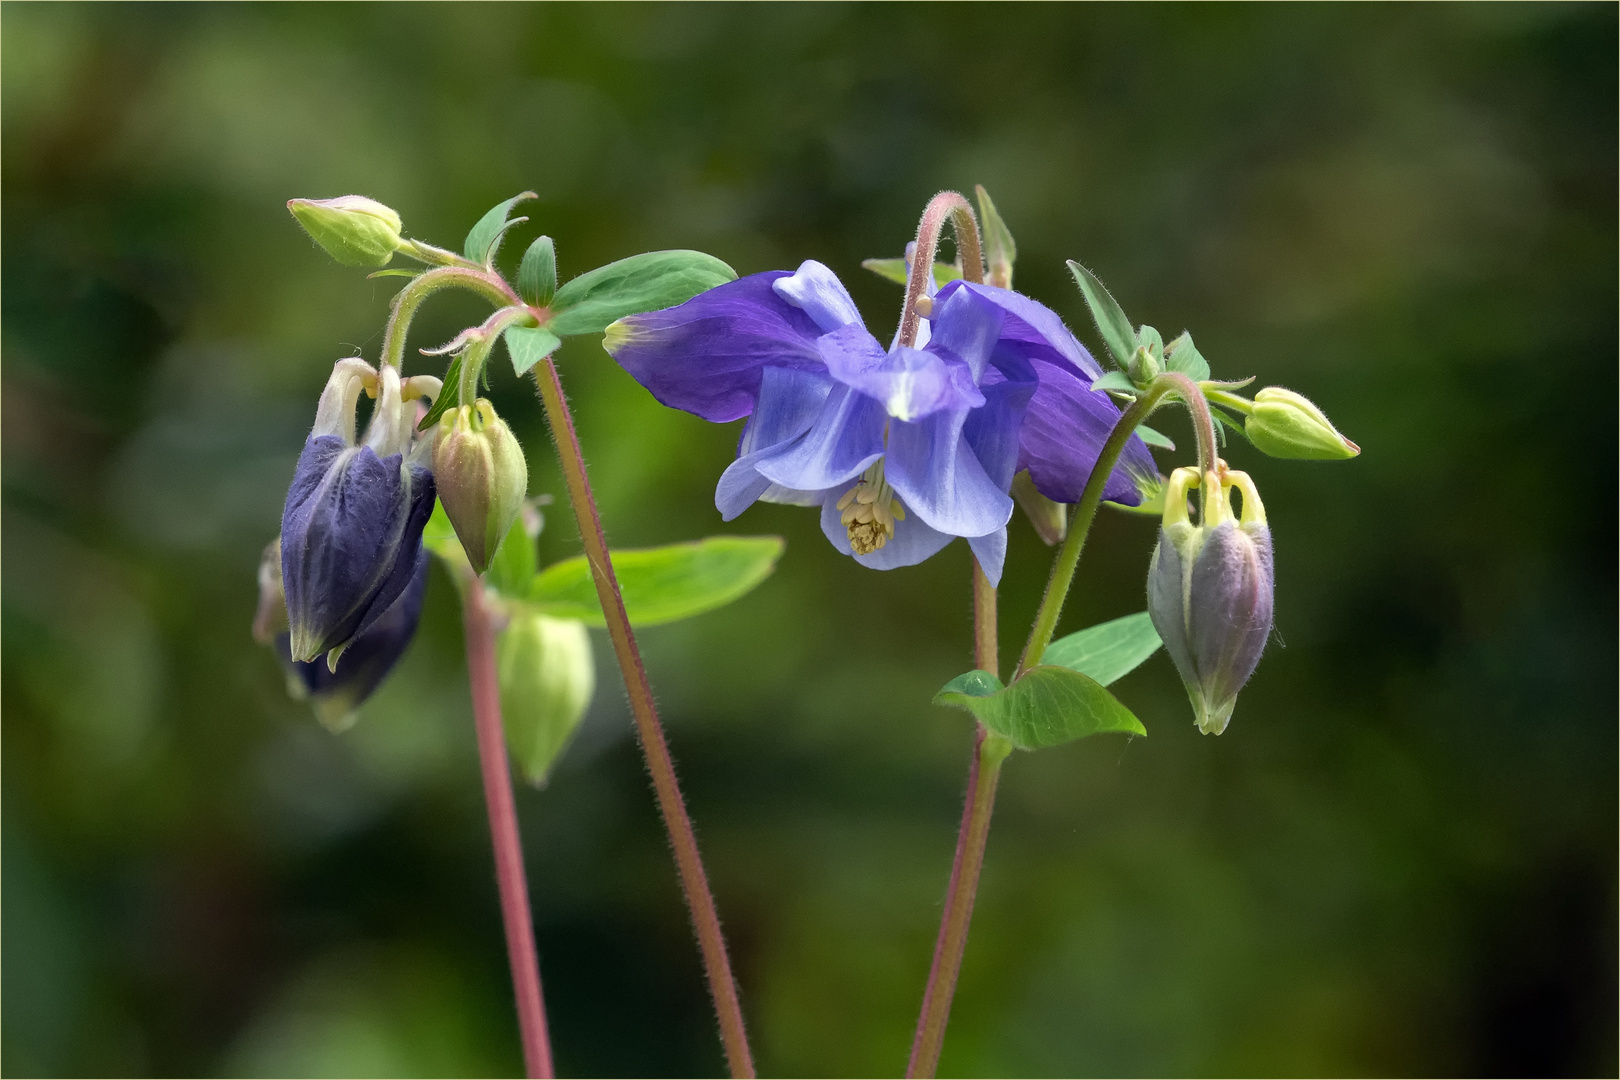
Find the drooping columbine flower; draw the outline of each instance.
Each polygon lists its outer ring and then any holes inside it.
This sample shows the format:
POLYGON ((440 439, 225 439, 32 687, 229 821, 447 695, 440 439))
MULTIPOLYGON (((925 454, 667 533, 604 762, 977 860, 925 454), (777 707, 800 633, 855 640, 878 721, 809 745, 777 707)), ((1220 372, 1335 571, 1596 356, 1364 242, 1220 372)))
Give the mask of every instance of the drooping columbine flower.
POLYGON ((293 660, 308 662, 324 654, 335 669, 339 651, 385 613, 407 588, 417 567, 423 529, 434 504, 434 484, 429 465, 432 439, 413 439, 415 378, 403 386, 397 371, 385 364, 379 373, 357 358, 339 361, 322 395, 315 423, 299 459, 282 518, 282 567, 293 660), (375 390, 377 402, 363 445, 355 443, 355 407, 361 389, 375 390))
POLYGON ((1274 576, 1271 538, 1263 506, 1252 482, 1246 473, 1224 470, 1208 473, 1202 480, 1200 525, 1192 526, 1187 509, 1187 488, 1200 485, 1196 468, 1175 469, 1166 488, 1166 507, 1159 540, 1152 557, 1147 588, 1149 614, 1188 691, 1198 728, 1206 734, 1221 734, 1229 721, 1238 692, 1255 670, 1272 627, 1274 576), (1242 493, 1241 518, 1233 518, 1228 493, 1234 487, 1242 493))
MULTIPOLYGON (((1013 504, 1008 492, 1015 472, 1026 467, 1041 492, 1058 501, 1075 502, 1119 413, 1106 394, 1089 389, 1101 370, 1052 311, 1014 292, 956 280, 935 295, 914 348, 895 344, 886 352, 866 329, 846 289, 826 266, 808 260, 796 271, 755 274, 710 290, 675 308, 622 319, 607 329, 606 350, 663 403, 718 423, 748 417, 735 460, 717 485, 716 506, 729 521, 757 500, 821 507, 823 530, 835 547, 880 570, 918 563, 941 549, 954 536, 966 538, 991 581, 999 580, 1013 504)), ((1104 495, 1133 506, 1141 500, 1131 474, 1157 475, 1145 445, 1133 438, 1104 495)))
POLYGON ((408 648, 418 625, 429 569, 429 558, 426 550, 419 550, 414 570, 403 593, 343 650, 334 670, 322 659, 303 663, 292 658, 281 575, 281 542, 279 538, 266 548, 259 571, 260 601, 253 628, 254 639, 273 648, 286 675, 288 692, 296 700, 307 701, 324 727, 337 732, 349 727, 360 705, 376 690, 408 648))

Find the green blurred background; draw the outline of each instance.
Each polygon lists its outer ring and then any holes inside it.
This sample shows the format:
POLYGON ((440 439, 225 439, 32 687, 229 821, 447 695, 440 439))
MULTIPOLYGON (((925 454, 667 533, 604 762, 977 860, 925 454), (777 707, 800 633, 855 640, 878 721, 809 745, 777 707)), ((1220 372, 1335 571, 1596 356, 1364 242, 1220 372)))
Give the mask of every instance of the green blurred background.
MULTIPOLYGON (((748 273, 820 259, 840 273, 886 340, 901 292, 858 268, 862 257, 898 255, 931 193, 987 184, 1020 243, 1017 285, 1085 326, 1063 259, 1087 261, 1140 322, 1193 331, 1218 371, 1304 390, 1366 451, 1351 464, 1280 463, 1231 447, 1262 487, 1276 536, 1278 636, 1222 739, 1202 737, 1162 654, 1116 686, 1152 737, 1101 738, 1009 762, 942 1068, 944 1075, 1613 1074, 1616 1068, 1616 8, 1604 6, 36 5, 3 6, 3 1070, 10 1075, 516 1075, 520 1065, 452 591, 436 569, 418 642, 351 732, 333 738, 285 696, 273 658, 249 641, 255 570, 332 360, 358 348, 375 357, 392 282, 335 266, 294 227, 285 200, 363 192, 399 209, 413 235, 453 247, 488 205, 527 187, 539 193, 510 257, 542 230, 557 238, 563 277, 643 249, 695 246, 748 273)), ((727 526, 711 500, 738 433, 660 407, 586 338, 559 354, 612 541, 633 547, 728 532, 787 536, 780 572, 735 607, 645 634, 644 647, 730 941, 761 1070, 775 1074, 896 1075, 904 1068, 954 843, 971 733, 965 715, 929 707, 931 691, 970 665, 968 557, 963 544, 912 570, 867 572, 826 544, 810 511, 761 505, 727 526)), ((599 698, 547 790, 518 792, 557 1065, 564 1075, 694 1075, 723 1068, 701 971, 609 651, 598 639, 599 698)), ((1064 628, 1140 610, 1153 522, 1109 513, 1101 520, 1064 628)), ((1044 582, 1050 552, 1016 519, 1002 601, 1004 658, 1010 662, 1044 582)), ((532 391, 497 369, 493 397, 528 446, 533 493, 563 491, 532 391)), ((419 318, 413 344, 437 345, 481 313, 475 300, 446 297, 419 318)), ((548 562, 579 550, 567 509, 553 506, 541 553, 548 562)))

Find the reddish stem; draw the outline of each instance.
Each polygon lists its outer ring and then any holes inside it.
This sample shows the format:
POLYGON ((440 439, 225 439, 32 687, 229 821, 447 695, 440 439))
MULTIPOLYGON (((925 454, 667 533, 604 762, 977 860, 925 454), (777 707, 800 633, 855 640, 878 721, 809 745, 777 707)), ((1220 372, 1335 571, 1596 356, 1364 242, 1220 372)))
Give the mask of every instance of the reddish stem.
POLYGON ((483 783, 489 819, 503 921, 528 1078, 552 1078, 554 1074, 517 820, 501 715, 493 631, 480 580, 473 578, 462 582, 464 635, 483 783))

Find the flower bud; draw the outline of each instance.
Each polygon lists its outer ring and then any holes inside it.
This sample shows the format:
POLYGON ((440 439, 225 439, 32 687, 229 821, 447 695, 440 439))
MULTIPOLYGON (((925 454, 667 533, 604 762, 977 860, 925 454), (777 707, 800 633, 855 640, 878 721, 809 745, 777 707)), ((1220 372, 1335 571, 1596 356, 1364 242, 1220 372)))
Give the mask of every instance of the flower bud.
POLYGON ((422 532, 434 504, 434 480, 426 461, 428 440, 413 440, 414 407, 408 407, 397 371, 385 365, 379 374, 357 359, 339 361, 323 395, 314 425, 298 462, 282 516, 282 584, 286 597, 291 659, 308 663, 326 652, 328 665, 335 670, 340 651, 381 617, 408 587, 418 562, 422 532), (378 398, 363 445, 354 444, 355 404, 362 388, 378 398))
POLYGON ((401 243, 402 222, 398 214, 389 207, 365 197, 352 195, 326 200, 291 199, 287 207, 307 233, 341 265, 379 267, 387 264, 401 243))
POLYGON ((1145 386, 1160 374, 1161 366, 1147 346, 1139 346, 1133 355, 1127 370, 1128 377, 1138 386, 1145 386))
POLYGON ((1224 470, 1204 476, 1201 524, 1193 527, 1187 516, 1187 489, 1200 483, 1195 469, 1176 469, 1167 486, 1165 516, 1150 566, 1147 592, 1150 617, 1188 691, 1198 728, 1206 734, 1220 734, 1228 724, 1237 695, 1255 669, 1272 628, 1274 574, 1271 539, 1259 497, 1247 474, 1224 470), (1241 520, 1232 517, 1227 491, 1235 486, 1242 494, 1241 520))
POLYGON ((521 446, 487 399, 479 398, 473 406, 463 405, 441 416, 433 462, 439 497, 474 570, 482 575, 521 510, 527 487, 526 461, 521 446))
POLYGON ((537 786, 544 783, 551 767, 580 723, 594 693, 595 671, 587 629, 581 621, 556 619, 530 612, 517 612, 501 632, 497 644, 497 667, 503 722, 511 756, 526 779, 537 786))
POLYGON ((1298 393, 1279 387, 1265 387, 1255 395, 1253 411, 1246 421, 1245 430, 1252 443, 1264 453, 1279 458, 1323 460, 1348 459, 1361 453, 1359 446, 1342 436, 1314 403, 1298 393))
POLYGON ((278 634, 275 641, 276 652, 287 673, 289 691, 296 699, 308 701, 322 725, 333 731, 342 731, 352 724, 359 706, 374 692, 408 648, 418 624, 428 576, 429 560, 427 552, 419 550, 405 589, 395 601, 342 651, 334 669, 323 660, 305 663, 291 659, 289 634, 278 634))

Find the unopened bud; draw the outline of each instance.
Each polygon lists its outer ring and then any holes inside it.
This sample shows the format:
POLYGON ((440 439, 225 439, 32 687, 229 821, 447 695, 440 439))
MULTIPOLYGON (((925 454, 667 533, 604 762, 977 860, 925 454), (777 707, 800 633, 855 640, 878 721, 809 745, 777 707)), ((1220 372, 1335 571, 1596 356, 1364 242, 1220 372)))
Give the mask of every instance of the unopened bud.
POLYGON ((1277 458, 1324 460, 1347 459, 1360 454, 1359 446, 1342 436, 1316 405, 1302 395, 1280 387, 1266 387, 1255 395, 1253 411, 1246 421, 1245 430, 1252 443, 1263 452, 1277 458))
POLYGON ((474 406, 463 405, 444 414, 440 421, 438 439, 434 454, 434 473, 440 499, 475 572, 482 575, 522 508, 528 480, 525 458, 521 446, 487 399, 479 398, 474 406))
POLYGON ((304 229, 326 252, 342 265, 377 267, 386 265, 401 243, 402 222, 398 214, 389 207, 366 197, 352 195, 326 200, 291 199, 288 208, 304 229))
POLYGON ((1128 376, 1137 386, 1145 386, 1160 374, 1160 365, 1147 346, 1139 346, 1133 355, 1127 371, 1128 376))
POLYGON ((511 756, 526 779, 537 785, 543 784, 551 768, 582 719, 594 692, 594 665, 587 629, 581 621, 556 619, 529 612, 517 612, 501 632, 497 645, 497 663, 503 722, 511 756))
POLYGON ((1203 477, 1201 524, 1192 526, 1187 513, 1187 489, 1200 483, 1197 472, 1189 468, 1176 469, 1167 485, 1165 515, 1150 567, 1147 592, 1150 617, 1186 687, 1200 731, 1219 735, 1228 724, 1238 692, 1256 668, 1272 627, 1274 573, 1271 539, 1258 493, 1245 473, 1226 471, 1220 473, 1210 472, 1203 477), (1232 516, 1228 496, 1234 486, 1242 493, 1241 519, 1232 516))

